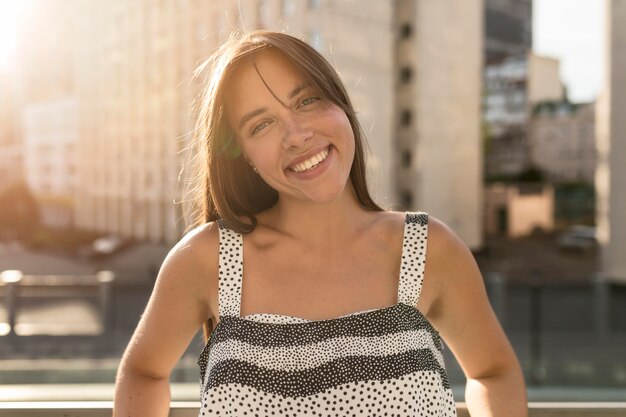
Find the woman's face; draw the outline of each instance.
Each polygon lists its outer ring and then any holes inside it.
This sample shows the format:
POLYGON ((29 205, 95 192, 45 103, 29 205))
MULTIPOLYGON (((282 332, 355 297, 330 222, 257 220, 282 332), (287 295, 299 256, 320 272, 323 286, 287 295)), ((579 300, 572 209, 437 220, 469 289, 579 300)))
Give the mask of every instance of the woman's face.
POLYGON ((320 203, 330 202, 345 192, 355 152, 354 134, 345 112, 336 105, 323 99, 291 62, 278 52, 269 49, 258 53, 234 71, 224 90, 227 122, 232 129, 246 159, 257 171, 264 181, 279 193, 281 200, 296 200, 320 203))

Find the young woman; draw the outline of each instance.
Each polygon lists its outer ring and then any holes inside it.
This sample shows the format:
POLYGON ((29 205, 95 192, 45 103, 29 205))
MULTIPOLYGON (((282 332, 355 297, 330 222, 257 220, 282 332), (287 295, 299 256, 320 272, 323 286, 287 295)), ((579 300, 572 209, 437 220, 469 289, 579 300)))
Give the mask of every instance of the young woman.
POLYGON ((201 355, 201 416, 235 415, 336 416, 454 416, 456 411, 441 352, 445 340, 467 376, 466 401, 472 416, 526 416, 525 385, 518 361, 488 303, 479 269, 467 247, 445 224, 424 212, 402 213, 382 210, 370 197, 365 180, 365 159, 362 132, 344 87, 329 63, 311 47, 288 34, 256 32, 231 39, 212 56, 210 77, 202 102, 196 134, 199 169, 198 225, 173 248, 162 265, 152 297, 123 358, 116 383, 115 416, 167 416, 170 402, 168 376, 201 325, 205 325, 208 342, 201 355))

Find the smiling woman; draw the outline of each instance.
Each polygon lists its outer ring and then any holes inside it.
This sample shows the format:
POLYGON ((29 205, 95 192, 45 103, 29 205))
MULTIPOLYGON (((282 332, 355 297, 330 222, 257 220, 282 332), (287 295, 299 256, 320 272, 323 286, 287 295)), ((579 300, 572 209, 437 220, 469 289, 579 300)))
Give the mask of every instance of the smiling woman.
POLYGON ((235 126, 233 134, 242 151, 243 156, 265 183, 278 192, 280 206, 289 200, 299 203, 310 201, 321 203, 337 199, 344 193, 343 198, 352 198, 353 188, 348 180, 355 154, 354 137, 347 115, 339 106, 324 97, 306 80, 306 75, 281 53, 270 49, 255 54, 254 61, 240 63, 225 86, 225 107, 229 109, 227 118, 229 126, 235 126))
POLYGON ((196 202, 199 211, 193 229, 171 250, 164 262, 148 306, 123 357, 117 379, 114 416, 167 416, 170 373, 199 327, 204 325, 206 344, 199 358, 201 394, 200 416, 242 415, 393 416, 456 416, 456 408, 442 353, 444 339, 453 351, 468 378, 466 397, 472 415, 525 417, 524 385, 520 366, 489 305, 480 272, 468 248, 447 226, 425 212, 406 213, 382 210, 370 197, 365 179, 364 139, 348 95, 336 71, 314 48, 293 36, 276 32, 261 31, 235 36, 221 47, 209 61, 209 79, 201 103, 195 138, 197 147, 196 202))

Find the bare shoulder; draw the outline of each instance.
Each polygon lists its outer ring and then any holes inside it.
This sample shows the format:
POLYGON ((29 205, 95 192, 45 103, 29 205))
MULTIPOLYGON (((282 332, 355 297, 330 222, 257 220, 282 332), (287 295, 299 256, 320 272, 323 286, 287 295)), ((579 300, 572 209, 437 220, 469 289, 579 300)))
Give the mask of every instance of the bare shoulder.
POLYGON ((219 242, 218 225, 214 222, 210 222, 199 226, 186 233, 169 252, 165 260, 168 264, 175 264, 175 267, 183 267, 187 265, 193 267, 211 266, 211 259, 217 260, 219 247, 219 242))
POLYGON ((159 273, 159 281, 165 281, 170 285, 185 285, 199 297, 202 304, 211 306, 211 296, 217 291, 218 285, 219 234, 217 223, 211 222, 199 226, 186 233, 172 248, 166 256, 159 273))
POLYGON ((438 307, 442 307, 442 301, 452 288, 461 288, 460 283, 470 275, 481 277, 473 254, 463 240, 445 223, 434 216, 428 215, 428 233, 424 279, 434 283, 433 306, 433 315, 439 312, 438 307))
POLYGON ((428 238, 427 236, 428 245, 427 252, 431 262, 445 257, 449 257, 449 255, 465 249, 469 250, 460 237, 446 224, 435 216, 428 214, 428 238))

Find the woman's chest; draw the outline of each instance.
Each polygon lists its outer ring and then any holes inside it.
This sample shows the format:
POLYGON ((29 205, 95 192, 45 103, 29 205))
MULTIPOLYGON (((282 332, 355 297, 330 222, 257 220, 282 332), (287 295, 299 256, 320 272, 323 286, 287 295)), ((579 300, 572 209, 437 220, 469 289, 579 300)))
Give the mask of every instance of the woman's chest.
POLYGON ((357 311, 388 306, 396 303, 402 246, 393 242, 355 242, 342 248, 306 248, 296 245, 276 245, 269 247, 244 246, 243 282, 241 304, 241 315, 260 313, 270 313, 317 319, 331 318, 357 311))

